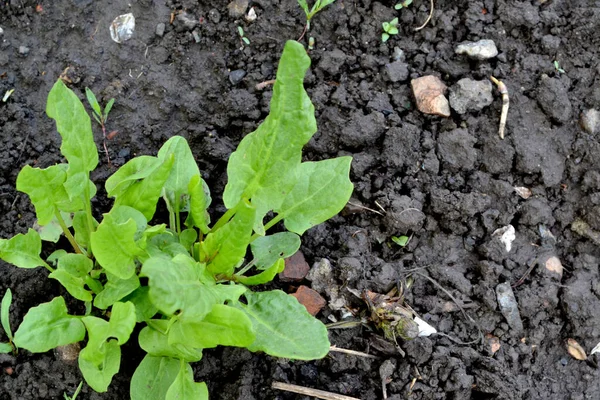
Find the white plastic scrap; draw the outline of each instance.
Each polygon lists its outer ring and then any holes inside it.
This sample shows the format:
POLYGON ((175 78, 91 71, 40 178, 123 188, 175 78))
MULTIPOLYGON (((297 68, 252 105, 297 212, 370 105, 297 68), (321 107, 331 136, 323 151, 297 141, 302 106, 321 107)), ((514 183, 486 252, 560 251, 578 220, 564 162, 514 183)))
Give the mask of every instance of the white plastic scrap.
POLYGON ((252 22, 256 20, 257 19, 257 15, 255 10, 254 7, 251 7, 245 18, 248 22, 252 22))
POLYGON ((595 353, 600 353, 600 343, 598 343, 592 350, 590 354, 591 355, 595 353))
POLYGON ((110 26, 110 32, 112 40, 118 43, 121 43, 131 38, 133 35, 135 28, 135 16, 131 13, 121 15, 114 19, 110 26))
POLYGON ((421 337, 428 337, 433 334, 437 333, 437 330, 432 326, 420 318, 416 316, 415 316, 414 320, 417 324, 418 328, 418 336, 421 337))
POLYGON ((512 247, 512 242, 516 239, 515 228, 510 224, 506 226, 498 229, 492 233, 492 237, 496 236, 500 236, 500 240, 505 246, 507 252, 510 252, 512 247))

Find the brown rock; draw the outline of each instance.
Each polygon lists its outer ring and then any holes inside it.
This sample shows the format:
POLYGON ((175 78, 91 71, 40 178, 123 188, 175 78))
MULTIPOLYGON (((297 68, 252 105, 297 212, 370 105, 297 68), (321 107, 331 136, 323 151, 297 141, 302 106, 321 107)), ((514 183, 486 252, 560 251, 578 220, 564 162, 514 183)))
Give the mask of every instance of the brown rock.
POLYGON ((312 289, 304 285, 301 285, 296 292, 297 293, 291 294, 303 305, 304 305, 309 313, 314 316, 326 305, 326 301, 319 293, 312 289))
POLYGON ((294 255, 285 259, 285 268, 279 275, 279 279, 284 282, 299 282, 303 280, 309 272, 310 268, 309 264, 305 260, 303 253, 301 251, 297 251, 294 255))
POLYGON ((430 75, 411 80, 411 84, 414 97, 415 97, 418 109, 425 114, 438 115, 446 117, 450 117, 450 109, 448 101, 444 95, 448 87, 437 77, 430 75))

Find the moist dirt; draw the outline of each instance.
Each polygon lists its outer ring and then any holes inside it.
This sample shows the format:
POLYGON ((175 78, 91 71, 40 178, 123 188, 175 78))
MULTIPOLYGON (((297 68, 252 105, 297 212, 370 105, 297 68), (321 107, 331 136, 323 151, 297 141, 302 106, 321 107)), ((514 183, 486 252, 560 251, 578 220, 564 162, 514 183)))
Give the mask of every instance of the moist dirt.
MULTIPOLYGON (((413 282, 405 301, 441 334, 399 343, 406 356, 381 343, 380 332, 368 325, 330 332, 334 345, 376 355, 375 359, 335 353, 315 362, 291 362, 232 348, 211 349, 194 368, 195 379, 207 382, 212 399, 302 399, 307 397, 271 390, 272 381, 288 382, 369 400, 383 398, 382 375, 388 399, 599 399, 600 380, 593 362, 577 361, 566 352, 565 341, 573 337, 589 352, 600 340, 600 248, 591 235, 582 236, 570 228, 579 219, 600 232, 600 140, 593 130, 580 128, 578 115, 590 109, 600 110, 600 3, 590 0, 529 0, 437 1, 431 22, 421 31, 413 31, 427 19, 430 1, 416 0, 408 7, 395 12, 393 2, 338 0, 313 18, 308 36, 315 38, 311 69, 305 83, 316 109, 319 130, 304 151, 307 161, 352 154, 353 202, 378 212, 356 207, 305 233, 301 249, 310 265, 327 258, 334 268, 328 290, 322 292, 330 303, 318 316, 325 322, 340 320, 345 312, 331 297, 335 292, 358 314, 367 310, 364 303, 348 292, 347 288, 385 293, 412 273, 413 282), (497 136, 502 101, 496 89, 491 105, 441 118, 417 111, 409 80, 426 75, 436 75, 450 88, 462 79, 487 80, 491 74, 506 83, 511 98, 505 140, 497 136), (524 330, 515 330, 500 312, 495 287, 504 281, 513 285, 524 330), (472 60, 453 51, 460 42, 493 39, 500 53, 489 60, 472 60), (511 223, 517 235, 509 253, 493 232, 511 223), (381 23, 399 17, 399 34, 381 43, 381 23), (564 267, 562 277, 545 269, 545 260, 556 255, 564 267), (412 238, 404 249, 390 240, 401 234, 412 238), (532 190, 527 200, 515 193, 515 185, 532 190), (492 352, 492 336, 498 339, 499 350, 492 352)), ((249 23, 227 1, 159 0, 103 1, 81 0, 0 0, 0 96, 10 89, 16 89, 7 101, 0 104, 0 235, 4 238, 26 231, 36 218, 27 197, 15 191, 16 175, 25 164, 45 167, 61 161, 59 136, 43 109, 50 88, 64 70, 81 99, 87 86, 104 102, 116 98, 107 129, 119 131, 107 145, 113 165, 106 163, 99 126, 93 126, 102 161, 92 177, 99 189, 93 205, 97 217, 110 209, 102 184, 118 167, 136 155, 154 154, 171 135, 187 138, 217 204, 226 182, 226 160, 243 136, 255 129, 268 112, 270 87, 257 91, 255 84, 272 79, 285 41, 301 36, 305 16, 295 0, 251 0, 258 19, 249 23), (111 40, 108 28, 116 15, 132 12, 137 20, 133 38, 119 45, 111 40), (236 26, 242 26, 251 44, 242 43, 236 26)), ((23 351, 16 355, 0 355, 0 400, 63 399, 63 392, 71 395, 82 378, 76 365, 63 361, 53 352, 34 354, 23 351)), ((67 297, 72 312, 84 312, 43 269, 22 270, 0 262, 0 293, 13 289, 12 325, 16 328, 28 309, 61 294, 67 297)), ((97 394, 85 385, 78 399, 128 399, 130 377, 143 355, 134 339, 123 348, 122 366, 107 393, 97 394)), ((276 285, 292 293, 296 286, 275 281, 276 285)), ((217 206, 211 210, 215 217, 225 211, 217 206)))

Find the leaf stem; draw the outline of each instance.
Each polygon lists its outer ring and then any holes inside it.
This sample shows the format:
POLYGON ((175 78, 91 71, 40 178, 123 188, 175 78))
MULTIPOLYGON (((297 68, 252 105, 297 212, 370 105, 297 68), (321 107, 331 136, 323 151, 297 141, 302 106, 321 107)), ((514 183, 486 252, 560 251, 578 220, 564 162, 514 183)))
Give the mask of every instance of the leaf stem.
POLYGON ((210 232, 215 232, 229 221, 237 211, 238 208, 242 201, 241 199, 236 206, 226 211, 219 219, 215 224, 211 230, 210 232))
POLYGON ((239 271, 235 273, 236 276, 240 276, 242 275, 252 268, 255 264, 256 259, 253 259, 245 266, 239 271))
MULTIPOLYGON (((55 216, 65 235, 69 241, 73 248, 76 253, 83 254, 82 250, 81 249, 70 231, 66 225, 66 224, 60 213, 61 212, 56 209, 55 210, 55 216)), ((48 265, 47 268, 51 268, 48 265)), ((53 271, 53 268, 49 270, 53 271)))
MULTIPOLYGON (((87 180, 89 180, 89 173, 86 182, 84 190, 84 204, 87 221, 89 236, 95 231, 95 226, 91 206, 91 198, 89 186, 87 183, 87 180)), ((93 251, 90 243, 88 250, 88 257, 92 257, 93 251)))
MULTIPOLYGON (((271 220, 266 224, 265 223, 264 230, 266 231, 282 220, 285 216, 283 214, 279 214, 271 220)), ((263 236, 256 233, 254 233, 250 239, 250 243, 257 239, 258 237, 263 236)))

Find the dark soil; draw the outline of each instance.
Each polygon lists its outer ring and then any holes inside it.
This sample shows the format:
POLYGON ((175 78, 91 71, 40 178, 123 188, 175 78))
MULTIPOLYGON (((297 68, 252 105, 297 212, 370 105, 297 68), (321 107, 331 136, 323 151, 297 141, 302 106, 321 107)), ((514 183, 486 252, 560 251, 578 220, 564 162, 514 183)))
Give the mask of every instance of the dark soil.
MULTIPOLYGON (((600 139, 579 127, 579 113, 590 108, 600 109, 600 4, 593 0, 509 0, 437 1, 432 22, 420 32, 412 30, 426 19, 430 1, 420 0, 398 12, 392 2, 338 0, 313 19, 310 33, 316 41, 306 86, 316 108, 319 131, 306 148, 306 160, 353 155, 353 202, 388 211, 385 216, 367 211, 337 217, 305 233, 302 250, 311 264, 326 258, 332 262, 337 289, 356 306, 363 306, 345 288, 369 289, 383 294, 414 269, 432 278, 461 303, 475 324, 468 321, 446 292, 418 274, 406 301, 443 334, 400 343, 407 356, 383 352, 374 331, 364 328, 331 331, 330 340, 339 347, 374 353, 378 360, 334 353, 316 362, 289 362, 237 349, 214 349, 194 366, 196 380, 207 381, 212 399, 296 399, 307 398, 270 389, 274 380, 322 389, 366 400, 383 398, 380 366, 393 368, 387 390, 388 399, 600 399, 600 373, 589 363, 575 360, 566 352, 565 339, 575 338, 588 352, 600 341, 599 244, 570 230, 577 217, 600 231, 600 139), (479 111, 444 118, 427 116, 416 110, 409 79, 431 74, 439 77, 450 87, 462 78, 486 79, 492 74, 507 83, 511 103, 505 141, 497 133, 502 100, 496 90, 493 104, 479 111), (518 283, 533 264, 533 271, 514 289, 524 326, 522 333, 511 328, 498 307, 495 289, 500 282, 518 283), (487 61, 473 61, 454 53, 454 47, 464 40, 494 39, 501 54, 487 61), (508 254, 492 233, 510 223, 516 228, 516 240, 508 254), (381 23, 399 16, 401 33, 382 44, 381 23), (556 254, 566 269, 560 280, 545 270, 543 260, 556 254), (482 345, 480 332, 500 338, 501 349, 493 355, 487 341, 482 345), (413 237, 404 249, 389 240, 395 234, 413 237), (527 186, 534 194, 523 200, 512 187, 527 186), (541 237, 540 225, 550 230, 556 241, 541 237), (560 74, 552 64, 555 59, 566 72, 560 74)), ((285 40, 300 37, 305 16, 295 1, 252 0, 259 19, 252 23, 229 16, 226 0, 136 0, 126 1, 58 0, 37 2, 29 0, 0 0, 0 96, 13 87, 16 92, 0 108, 0 224, 2 238, 26 231, 36 217, 27 198, 14 190, 17 173, 25 165, 49 166, 60 161, 59 136, 44 112, 47 93, 60 74, 69 66, 73 89, 83 98, 84 87, 90 87, 102 102, 117 98, 107 128, 119 132, 107 145, 116 167, 136 155, 154 154, 166 139, 177 134, 188 139, 217 205, 225 183, 227 158, 244 135, 252 131, 267 114, 270 90, 257 91, 254 84, 273 78, 285 40), (120 45, 110 39, 108 27, 115 16, 131 11, 136 17, 135 37, 120 45), (247 73, 239 83, 231 84, 229 73, 240 69, 247 73), (235 26, 242 25, 251 44, 243 47, 235 26), (166 24, 165 36, 155 34, 158 23, 166 24), (171 13, 179 13, 170 25, 171 13)), ((78 367, 61 361, 54 353, 0 356, 0 399, 58 399, 72 393, 81 379, 78 367)), ((15 298, 10 321, 16 328, 29 308, 66 293, 43 269, 23 270, 1 263, 0 293, 11 287, 15 298)), ((134 339, 124 348, 122 368, 106 394, 97 394, 85 386, 79 399, 128 399, 129 379, 143 355, 134 339)), ((114 169, 103 158, 93 177, 100 190, 94 205, 97 216, 111 207, 101 188, 114 169)), ((342 318, 341 311, 326 307, 319 316, 325 321, 342 318)), ((98 147, 102 149, 101 131, 94 125, 98 147)))

